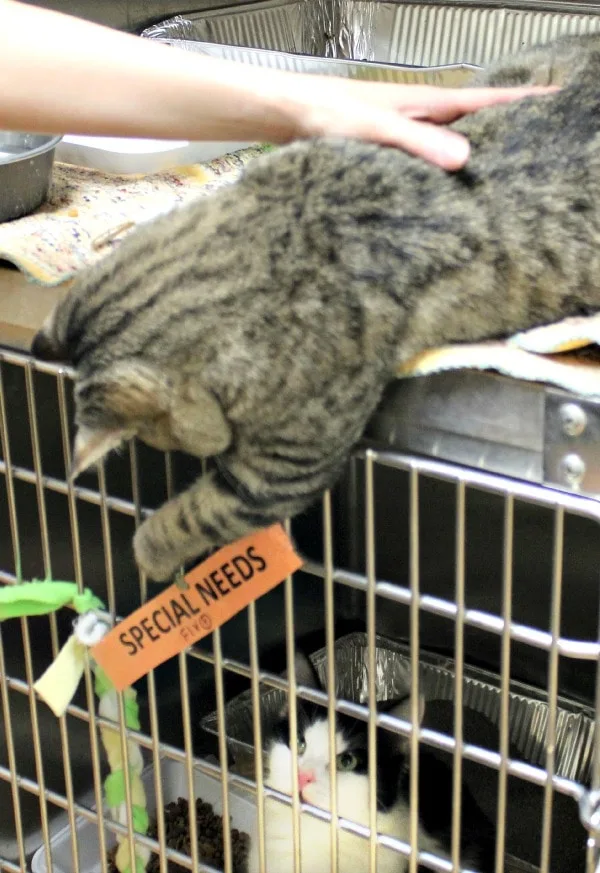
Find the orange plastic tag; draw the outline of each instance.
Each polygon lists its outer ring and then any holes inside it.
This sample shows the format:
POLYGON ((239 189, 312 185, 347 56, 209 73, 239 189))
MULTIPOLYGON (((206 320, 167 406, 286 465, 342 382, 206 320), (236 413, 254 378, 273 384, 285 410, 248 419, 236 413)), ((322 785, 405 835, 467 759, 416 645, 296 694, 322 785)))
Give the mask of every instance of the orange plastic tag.
POLYGON ((91 651, 93 657, 120 692, 156 667, 218 628, 253 601, 273 588, 302 566, 302 561, 295 552, 290 539, 280 525, 274 525, 225 547, 191 570, 185 577, 187 590, 174 584, 149 601, 117 625, 91 651))

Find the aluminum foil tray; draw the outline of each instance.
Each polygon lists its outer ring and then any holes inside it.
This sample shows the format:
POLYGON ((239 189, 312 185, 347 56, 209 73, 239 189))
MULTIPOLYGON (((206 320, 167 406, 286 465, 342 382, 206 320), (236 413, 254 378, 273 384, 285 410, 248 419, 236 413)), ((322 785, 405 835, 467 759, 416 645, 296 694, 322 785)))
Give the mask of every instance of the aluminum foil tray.
MULTIPOLYGON (((556 749, 556 775, 584 784, 589 781, 593 752, 594 718, 592 709, 559 698, 556 749)), ((512 683, 510 693, 510 742, 525 762, 535 766, 545 767, 545 741, 548 710, 545 693, 519 683, 512 683)), ((354 702, 366 704, 368 683, 366 634, 354 633, 340 638, 335 645, 336 697, 354 702)), ((390 700, 405 696, 410 686, 410 659, 408 646, 376 636, 377 700, 390 700)), ((251 690, 234 697, 226 706, 226 727, 229 747, 237 771, 254 774, 253 716, 251 690)), ((500 716, 500 680, 494 673, 464 666, 464 706, 486 717, 498 727, 500 716)), ((420 686, 426 702, 452 700, 454 696, 454 662, 448 658, 422 653, 420 664, 420 686)), ((286 693, 277 689, 267 688, 261 691, 261 720, 264 738, 286 702, 286 693)), ((326 649, 321 649, 310 656, 322 682, 326 676, 326 649)), ((215 711, 201 721, 202 728, 212 735, 218 735, 217 715, 215 711)))
MULTIPOLYGON (((534 44, 546 42, 561 35, 600 31, 600 6, 538 0, 521 0, 506 6, 488 0, 483 2, 399 3, 374 0, 264 0, 250 4, 188 14, 186 18, 167 21, 146 31, 146 35, 217 44, 228 47, 230 57, 241 60, 232 47, 247 47, 329 59, 354 59, 367 68, 373 63, 372 76, 379 78, 378 65, 445 66, 450 64, 485 65, 502 56, 534 44)), ((295 69, 304 70, 305 59, 297 57, 295 69)))
POLYGON ((182 49, 197 52, 219 58, 266 68, 313 74, 334 75, 350 78, 406 84, 423 84, 447 87, 459 87, 466 84, 479 67, 473 65, 459 64, 425 67, 367 63, 349 60, 332 59, 302 56, 276 51, 214 44, 189 40, 164 39, 160 41, 182 49))

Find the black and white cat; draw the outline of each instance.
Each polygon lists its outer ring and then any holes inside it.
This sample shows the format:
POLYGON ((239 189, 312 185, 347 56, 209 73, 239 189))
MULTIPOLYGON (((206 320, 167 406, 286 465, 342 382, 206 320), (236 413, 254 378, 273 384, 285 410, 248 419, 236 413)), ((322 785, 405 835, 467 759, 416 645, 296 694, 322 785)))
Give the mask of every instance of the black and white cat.
MULTIPOLYGON (((407 738, 379 727, 377 738, 377 827, 379 832, 409 843, 409 758, 407 738)), ((369 796, 367 723, 338 713, 336 723, 337 811, 340 816, 365 827, 369 827, 369 796)), ((329 725, 325 708, 298 699, 298 782, 301 800, 326 810, 330 810, 330 782, 329 725)), ((449 858, 452 816, 452 775, 450 769, 422 747, 419 764, 419 850, 449 858)), ((493 829, 467 790, 463 787, 461 864, 465 868, 490 873, 494 870, 495 837, 493 829)), ((267 796, 265 803, 265 833, 266 873, 294 873, 293 816, 291 807, 267 796)), ((330 825, 305 811, 300 815, 301 873, 327 873, 330 866, 330 825)), ((268 750, 266 785, 291 796, 293 792, 289 721, 284 715, 273 731, 268 750)), ((338 842, 338 873, 369 873, 369 840, 340 828, 338 842)), ((409 860, 390 848, 379 846, 377 852, 377 873, 405 873, 409 860)), ((319 688, 318 679, 308 659, 296 656, 296 673, 299 684, 319 688)), ((410 702, 408 698, 385 707, 387 713, 410 721, 410 702)), ((258 840, 252 840, 249 858, 249 873, 259 873, 258 840)))

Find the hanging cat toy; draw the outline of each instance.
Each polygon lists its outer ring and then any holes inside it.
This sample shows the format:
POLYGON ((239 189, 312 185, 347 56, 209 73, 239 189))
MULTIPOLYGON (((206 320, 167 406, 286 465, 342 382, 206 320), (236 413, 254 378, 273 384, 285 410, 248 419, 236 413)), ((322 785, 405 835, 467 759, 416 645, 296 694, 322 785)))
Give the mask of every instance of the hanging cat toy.
MULTIPOLYGON (((98 698, 98 713, 104 720, 119 724, 119 705, 118 692, 104 671, 90 655, 90 650, 101 641, 112 628, 113 622, 101 601, 87 589, 80 591, 75 583, 50 580, 34 581, 0 587, 0 620, 51 614, 64 607, 72 608, 78 615, 73 624, 73 632, 53 662, 35 684, 34 690, 58 718, 65 714, 83 676, 87 663, 93 671, 95 692, 98 698)), ((146 835, 149 823, 146 794, 142 780, 143 760, 141 749, 137 742, 130 740, 125 744, 127 762, 123 761, 122 746, 119 729, 101 725, 100 736, 111 770, 104 783, 105 802, 113 819, 125 826, 128 820, 126 797, 125 766, 129 769, 133 827, 135 832, 146 835)), ((133 730, 140 730, 137 694, 133 687, 122 690, 125 726, 133 730)), ((120 834, 116 837, 118 846, 114 862, 120 873, 131 873, 129 840, 120 834)), ((144 873, 150 856, 150 849, 137 845, 135 856, 135 873, 144 873)))
MULTIPOLYGON (((114 724, 100 726, 100 734, 111 771, 104 783, 105 801, 113 819, 124 826, 128 823, 126 776, 128 771, 133 831, 146 836, 149 825, 146 794, 142 780, 143 758, 140 745, 132 739, 122 742, 119 727, 119 693, 123 694, 124 723, 129 730, 140 731, 139 712, 134 682, 219 627, 259 597, 271 590, 303 565, 282 525, 274 525, 221 548, 116 625, 102 603, 88 588, 81 591, 75 583, 49 580, 0 585, 0 620, 49 614, 67 606, 78 614, 72 633, 54 661, 34 685, 34 690, 58 718, 65 714, 88 665, 94 674, 99 714, 105 721, 114 724), (144 645, 150 639, 153 646, 144 645)), ((128 837, 118 833, 115 863, 119 873, 144 873, 152 852, 145 846, 135 846, 135 868, 131 863, 128 837)))

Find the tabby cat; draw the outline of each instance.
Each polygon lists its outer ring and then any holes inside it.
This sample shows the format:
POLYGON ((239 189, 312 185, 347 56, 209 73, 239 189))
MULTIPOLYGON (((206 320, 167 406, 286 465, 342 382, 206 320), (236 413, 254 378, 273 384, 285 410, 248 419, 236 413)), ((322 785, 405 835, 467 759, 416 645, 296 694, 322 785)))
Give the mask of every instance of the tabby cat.
POLYGON ((318 140, 295 143, 251 163, 240 182, 159 219, 125 239, 116 252, 80 276, 34 340, 33 351, 39 358, 69 360, 77 370, 75 475, 133 435, 154 446, 216 459, 216 468, 158 510, 138 530, 133 544, 137 561, 152 579, 166 579, 181 564, 215 547, 303 510, 335 481, 399 363, 438 343, 484 340, 600 307, 600 36, 564 40, 496 66, 479 80, 497 85, 525 81, 561 84, 562 90, 486 109, 453 125, 470 138, 473 153, 465 170, 452 174, 396 150, 353 141, 318 140))

